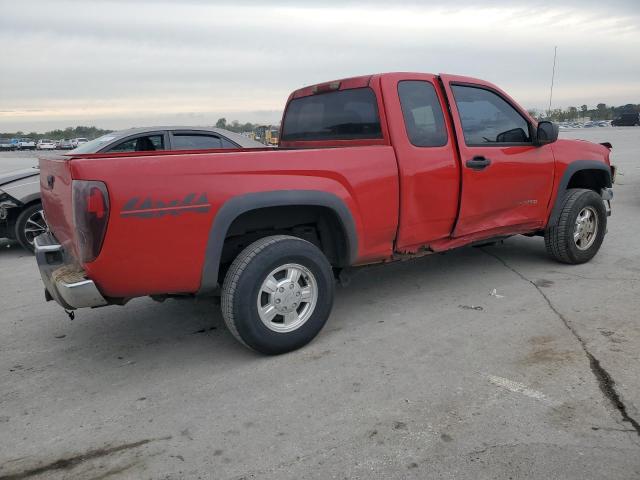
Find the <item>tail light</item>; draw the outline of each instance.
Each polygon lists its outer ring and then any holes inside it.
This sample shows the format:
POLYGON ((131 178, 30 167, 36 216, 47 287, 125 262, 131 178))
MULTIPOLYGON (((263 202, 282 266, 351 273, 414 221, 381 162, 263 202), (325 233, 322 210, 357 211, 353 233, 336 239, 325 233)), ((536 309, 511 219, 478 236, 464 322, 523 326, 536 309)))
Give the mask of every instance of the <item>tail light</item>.
POLYGON ((103 182, 95 181, 73 180, 72 185, 72 192, 74 225, 76 230, 77 246, 81 262, 85 263, 93 261, 100 253, 106 231, 109 214, 109 200, 107 188, 103 182))

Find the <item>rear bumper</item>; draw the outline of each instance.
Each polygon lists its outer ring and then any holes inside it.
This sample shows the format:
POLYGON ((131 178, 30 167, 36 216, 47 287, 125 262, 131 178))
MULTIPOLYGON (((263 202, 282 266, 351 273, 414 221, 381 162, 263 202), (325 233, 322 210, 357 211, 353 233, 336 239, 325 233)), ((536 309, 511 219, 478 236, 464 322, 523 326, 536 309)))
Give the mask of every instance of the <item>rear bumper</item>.
POLYGON ((103 306, 108 304, 93 281, 85 277, 85 272, 76 266, 52 234, 48 232, 36 237, 34 243, 36 259, 47 294, 47 300, 53 299, 65 309, 72 309, 103 306))

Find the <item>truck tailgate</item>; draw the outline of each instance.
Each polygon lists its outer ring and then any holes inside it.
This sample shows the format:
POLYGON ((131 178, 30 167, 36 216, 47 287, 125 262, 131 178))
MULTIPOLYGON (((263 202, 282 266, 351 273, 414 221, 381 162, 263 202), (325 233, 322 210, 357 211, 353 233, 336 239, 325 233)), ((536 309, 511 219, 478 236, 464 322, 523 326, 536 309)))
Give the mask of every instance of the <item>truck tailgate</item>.
POLYGON ((40 168, 40 185, 46 221, 51 231, 67 252, 71 253, 77 258, 75 250, 75 230, 73 224, 72 189, 72 178, 69 159, 53 158, 49 159, 41 158, 39 162, 40 168))

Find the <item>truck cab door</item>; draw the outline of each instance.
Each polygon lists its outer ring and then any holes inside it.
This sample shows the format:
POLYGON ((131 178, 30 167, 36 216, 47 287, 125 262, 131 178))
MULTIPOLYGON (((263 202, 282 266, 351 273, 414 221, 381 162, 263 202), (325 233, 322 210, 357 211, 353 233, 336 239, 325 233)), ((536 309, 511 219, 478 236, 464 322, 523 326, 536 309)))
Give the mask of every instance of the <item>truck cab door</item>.
POLYGON ((440 75, 448 97, 461 159, 462 181, 458 219, 453 231, 453 237, 462 237, 481 233, 481 237, 511 233, 515 231, 532 231, 545 225, 547 207, 552 193, 554 169, 554 156, 550 145, 534 146, 533 141, 536 125, 526 112, 501 90, 489 83, 463 77, 440 75))
POLYGON ((395 245, 396 251, 411 252, 438 239, 449 238, 458 210, 459 182, 459 161, 456 154, 454 131, 446 113, 446 98, 435 75, 414 73, 396 73, 383 75, 381 84, 389 128, 398 164, 400 191, 400 206, 398 230, 395 245))

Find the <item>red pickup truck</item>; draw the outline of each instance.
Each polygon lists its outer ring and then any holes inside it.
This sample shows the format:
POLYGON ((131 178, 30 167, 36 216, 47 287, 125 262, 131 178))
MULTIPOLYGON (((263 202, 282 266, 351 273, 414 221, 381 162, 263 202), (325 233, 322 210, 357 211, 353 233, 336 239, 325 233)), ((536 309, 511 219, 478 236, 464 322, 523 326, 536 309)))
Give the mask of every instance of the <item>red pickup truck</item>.
POLYGON ((608 161, 611 145, 559 139, 557 126, 545 121, 538 122, 504 92, 488 82, 460 76, 413 73, 390 73, 339 80, 302 88, 290 94, 283 117, 278 149, 155 151, 78 155, 40 161, 42 198, 50 232, 37 237, 35 249, 48 300, 54 299, 67 310, 123 303, 134 297, 151 296, 156 299, 202 295, 221 295, 222 316, 231 332, 245 345, 262 353, 275 354, 299 348, 315 337, 326 322, 332 308, 335 280, 348 267, 398 260, 519 234, 543 236, 550 256, 571 265, 588 261, 598 252, 605 234, 615 170, 608 161))

